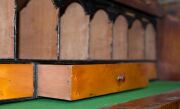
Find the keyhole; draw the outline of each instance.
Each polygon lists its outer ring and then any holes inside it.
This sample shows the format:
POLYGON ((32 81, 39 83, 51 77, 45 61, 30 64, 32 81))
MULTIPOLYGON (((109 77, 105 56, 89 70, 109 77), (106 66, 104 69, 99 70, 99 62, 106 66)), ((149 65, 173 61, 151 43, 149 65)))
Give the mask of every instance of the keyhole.
POLYGON ((117 77, 117 81, 122 82, 126 81, 125 80, 125 76, 124 75, 120 75, 117 77))

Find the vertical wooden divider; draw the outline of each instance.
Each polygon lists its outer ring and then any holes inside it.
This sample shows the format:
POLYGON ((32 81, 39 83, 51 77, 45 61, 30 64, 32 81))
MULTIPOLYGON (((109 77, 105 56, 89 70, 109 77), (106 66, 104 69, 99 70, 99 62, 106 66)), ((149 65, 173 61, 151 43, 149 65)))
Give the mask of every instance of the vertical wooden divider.
POLYGON ((179 81, 180 79, 180 60, 179 56, 180 52, 180 36, 179 38, 180 32, 180 24, 179 20, 175 17, 171 16, 164 16, 166 17, 160 20, 162 21, 158 21, 158 57, 159 76, 159 78, 162 80, 174 80, 179 81))
POLYGON ((145 34, 142 24, 139 20, 135 20, 133 23, 133 24, 128 33, 128 45, 129 53, 128 51, 129 59, 132 60, 143 60, 145 57, 145 34))
POLYGON ((93 19, 92 20, 90 24, 90 46, 89 50, 90 54, 90 59, 93 60, 107 60, 111 59, 112 55, 111 57, 112 51, 112 23, 109 19, 108 14, 103 10, 98 10, 95 14, 93 19))
POLYGON ((146 27, 145 34, 145 59, 148 60, 156 60, 156 32, 152 24, 148 24, 146 27))
POLYGON ((15 21, 14 23, 15 13, 15 0, 1 0, 0 3, 0 58, 3 59, 13 59, 14 57, 14 29, 15 21))
POLYGON ((128 23, 125 17, 120 15, 121 16, 118 16, 113 26, 113 59, 120 60, 124 60, 128 59, 128 23))
POLYGON ((89 36, 89 15, 86 15, 85 11, 81 5, 77 3, 72 3, 67 7, 66 11, 62 17, 61 16, 60 25, 61 28, 60 33, 60 59, 63 60, 84 60, 88 59, 88 54, 89 36))
POLYGON ((57 34, 58 16, 58 10, 53 4, 51 0, 30 0, 30 1, 25 8, 24 7, 20 13, 19 22, 19 58, 22 59, 35 59, 42 60, 40 59, 47 60, 57 60, 58 56, 58 52, 57 54, 58 48, 58 38, 57 34))

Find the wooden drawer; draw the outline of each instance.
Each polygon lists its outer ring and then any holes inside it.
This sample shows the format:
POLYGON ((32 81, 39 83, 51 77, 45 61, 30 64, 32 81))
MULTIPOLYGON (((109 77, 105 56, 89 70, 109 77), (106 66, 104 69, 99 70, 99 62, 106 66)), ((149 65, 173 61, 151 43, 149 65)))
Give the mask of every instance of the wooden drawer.
POLYGON ((132 64, 114 64, 92 65, 38 65, 38 92, 39 96, 54 98, 68 100, 76 100, 90 97, 102 95, 112 93, 119 92, 132 89, 140 88, 144 87, 148 85, 148 80, 147 75, 143 69, 146 65, 139 63, 136 63, 132 64))
POLYGON ((3 100, 17 99, 22 98, 28 98, 33 96, 34 89, 33 86, 33 65, 31 64, 0 64, 0 101, 3 100))

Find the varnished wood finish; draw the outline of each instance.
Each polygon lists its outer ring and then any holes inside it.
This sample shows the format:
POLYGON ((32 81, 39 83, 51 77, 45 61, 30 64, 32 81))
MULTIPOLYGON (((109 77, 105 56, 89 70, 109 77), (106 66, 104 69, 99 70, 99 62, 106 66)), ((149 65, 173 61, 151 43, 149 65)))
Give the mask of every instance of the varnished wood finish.
POLYGON ((119 92, 132 89, 140 88, 144 87, 148 85, 148 80, 146 72, 144 72, 143 67, 144 69, 144 64, 139 63, 136 63, 132 64, 113 64, 81 65, 40 65, 38 66, 39 72, 38 71, 39 90, 38 92, 39 96, 54 98, 59 99, 71 100, 75 100, 92 97, 111 93, 119 92))
POLYGON ((118 60, 124 60, 128 59, 128 23, 125 17, 123 16, 118 16, 113 26, 113 59, 118 60))
POLYGON ((84 60, 88 58, 88 54, 89 36, 89 16, 87 15, 86 14, 83 8, 80 4, 76 3, 71 3, 66 10, 65 14, 61 17, 60 28, 61 26, 60 37, 60 59, 65 60, 84 60))
POLYGON ((180 109, 180 90, 177 90, 169 92, 154 96, 150 97, 148 97, 125 103, 120 104, 115 106, 113 106, 109 108, 102 108, 105 109, 180 109))
POLYGON ((146 13, 150 13, 149 14, 161 17, 164 15, 163 11, 159 3, 158 4, 158 0, 113 0, 118 2, 129 6, 142 11, 146 13))
POLYGON ((89 45, 90 49, 89 47, 90 59, 93 60, 107 60, 111 59, 112 55, 111 57, 112 47, 111 48, 112 40, 112 23, 109 19, 108 14, 103 10, 98 10, 95 14, 93 19, 92 20, 90 24, 90 47, 89 45))
POLYGON ((149 80, 156 80, 158 75, 157 68, 157 64, 154 62, 146 62, 145 64, 144 62, 143 69, 142 71, 146 73, 149 80))
POLYGON ((0 64, 0 96, 0 100, 18 99, 21 98, 32 97, 33 95, 34 90, 33 87, 33 65, 31 64, 0 64))
POLYGON ((58 42, 57 33, 58 15, 58 9, 56 9, 51 0, 31 0, 27 5, 20 13, 19 30, 19 58, 22 59, 37 59, 41 60, 42 59, 46 60, 53 59, 53 60, 57 59, 58 55, 57 50, 58 52, 58 48, 57 44, 58 42))
POLYGON ((167 80, 180 80, 180 60, 179 56, 180 52, 180 36, 179 38, 180 32, 180 22, 175 18, 171 16, 168 16, 160 21, 159 20, 158 29, 159 36, 158 41, 158 45, 159 63, 159 75, 160 79, 167 80))
POLYGON ((135 20, 133 23, 132 27, 129 29, 128 36, 128 48, 129 46, 128 51, 129 49, 128 55, 130 60, 141 60, 145 59, 145 36, 144 36, 145 34, 144 29, 141 22, 139 20, 135 20))
POLYGON ((156 35, 157 35, 155 30, 152 24, 148 24, 146 27, 145 34, 145 59, 148 60, 156 60, 156 38, 157 40, 156 35))
POLYGON ((0 58, 6 59, 10 59, 14 58, 14 28, 15 22, 14 24, 15 12, 15 1, 13 0, 1 0, 0 3, 0 58))

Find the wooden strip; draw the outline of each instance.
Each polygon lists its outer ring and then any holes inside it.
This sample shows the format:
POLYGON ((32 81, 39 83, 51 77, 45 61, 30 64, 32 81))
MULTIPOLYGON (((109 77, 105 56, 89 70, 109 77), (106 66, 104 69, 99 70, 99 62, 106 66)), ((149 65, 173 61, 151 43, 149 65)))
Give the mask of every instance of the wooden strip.
POLYGON ((104 10, 98 10, 95 14, 93 19, 92 20, 90 24, 90 59, 93 60, 106 60, 111 59, 111 55, 112 49, 111 45, 112 43, 112 22, 109 20, 108 15, 104 10))
POLYGON ((58 22, 58 9, 56 9, 51 0, 31 0, 27 5, 27 7, 23 8, 24 9, 20 12, 19 35, 19 58, 22 59, 43 59, 47 60, 52 59, 57 59, 57 54, 58 49, 57 44, 58 42, 57 37, 57 33, 56 29, 58 22))
POLYGON ((145 33, 141 23, 139 20, 135 20, 133 24, 128 33, 128 41, 129 53, 128 51, 129 59, 132 60, 143 60, 145 57, 145 46, 144 48, 145 42, 145 36, 144 38, 145 33))
POLYGON ((14 24, 15 12, 15 1, 13 0, 1 0, 0 3, 0 58, 6 59, 10 59, 14 58, 14 28, 15 22, 14 24))
POLYGON ((61 17, 61 21, 60 23, 61 27, 60 36, 60 59, 63 60, 84 60, 88 58, 89 33, 89 17, 90 16, 86 15, 85 11, 81 5, 77 3, 71 3, 66 10, 65 14, 61 17))
POLYGON ((133 101, 129 101, 131 102, 124 103, 110 107, 111 108, 103 108, 106 109, 179 109, 180 107, 180 90, 175 90, 177 91, 174 91, 158 95, 150 97, 148 97, 140 99, 133 101))
POLYGON ((33 65, 31 64, 0 64, 0 96, 0 100, 5 100, 16 99, 29 97, 33 97, 33 91, 34 93, 33 84, 33 65))
POLYGON ((113 26, 113 59, 122 60, 124 60, 128 59, 128 23, 125 17, 123 16, 118 16, 113 26))
POLYGON ((139 63, 135 63, 133 64, 110 64, 82 65, 38 65, 38 82, 39 90, 38 92, 39 96, 54 98, 58 99, 71 100, 75 100, 92 97, 112 93, 144 87, 148 85, 148 81, 146 72, 143 71, 144 64, 139 63))
POLYGON ((152 24, 148 24, 145 31, 145 59, 148 60, 156 60, 156 32, 152 24))

